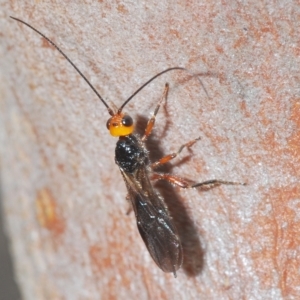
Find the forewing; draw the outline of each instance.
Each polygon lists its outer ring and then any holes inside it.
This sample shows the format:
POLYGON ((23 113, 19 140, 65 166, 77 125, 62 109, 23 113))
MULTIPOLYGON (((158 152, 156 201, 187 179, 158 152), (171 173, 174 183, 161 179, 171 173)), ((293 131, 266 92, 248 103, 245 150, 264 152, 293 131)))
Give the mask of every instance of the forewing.
POLYGON ((176 228, 162 199, 155 193, 147 175, 146 170, 140 170, 133 175, 131 174, 123 174, 128 190, 130 199, 134 209, 137 221, 137 225, 141 236, 145 243, 151 256, 158 266, 165 272, 173 272, 175 276, 182 263, 182 249, 180 241, 176 231, 176 228))

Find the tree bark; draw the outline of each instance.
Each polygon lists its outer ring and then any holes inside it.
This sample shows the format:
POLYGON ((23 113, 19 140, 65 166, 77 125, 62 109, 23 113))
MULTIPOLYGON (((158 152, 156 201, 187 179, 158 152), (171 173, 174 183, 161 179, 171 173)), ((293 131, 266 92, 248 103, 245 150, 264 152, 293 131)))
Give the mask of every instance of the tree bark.
POLYGON ((134 2, 88 1, 84 3, 53 1, 24 1, 20 3, 1 0, 1 71, 0 123, 1 129, 1 180, 6 231, 9 235, 17 280, 24 299, 299 299, 300 238, 299 175, 300 166, 299 27, 299 13, 295 1, 224 2, 220 1, 160 1, 134 2), (247 182, 247 186, 222 186, 206 192, 180 189, 159 183, 154 185, 164 197, 177 227, 183 245, 184 261, 176 279, 170 274, 163 273, 152 260, 137 230, 134 213, 127 214, 126 188, 114 159, 115 140, 106 129, 107 110, 90 88, 60 53, 32 30, 9 18, 10 14, 24 20, 45 34, 61 48, 88 78, 109 105, 118 107, 140 86, 155 74, 169 67, 184 66, 199 77, 176 71, 161 76, 137 95, 124 109, 137 121, 137 130, 140 134, 163 92, 164 84, 169 81, 170 91, 167 102, 159 111, 154 131, 147 144, 152 160, 177 150, 180 145, 200 136, 200 140, 189 150, 184 150, 166 171, 197 181, 213 179, 247 182))

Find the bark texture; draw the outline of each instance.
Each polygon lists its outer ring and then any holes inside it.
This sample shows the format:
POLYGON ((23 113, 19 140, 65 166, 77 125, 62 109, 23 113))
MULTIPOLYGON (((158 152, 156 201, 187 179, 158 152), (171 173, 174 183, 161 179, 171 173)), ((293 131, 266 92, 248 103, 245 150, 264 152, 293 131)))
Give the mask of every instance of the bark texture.
POLYGON ((300 176, 299 13, 296 1, 197 1, 7 1, 1 0, 0 87, 1 180, 6 231, 9 235, 17 279, 24 299, 295 299, 300 298, 300 234, 300 176), (213 179, 247 182, 248 186, 223 186, 207 192, 179 189, 160 184, 156 186, 165 198, 179 231, 184 251, 184 263, 176 278, 161 271, 151 259, 138 233, 133 212, 127 216, 126 189, 114 160, 115 139, 106 131, 106 122, 109 116, 104 106, 82 79, 57 51, 30 29, 10 19, 10 15, 23 19, 44 33, 62 48, 110 104, 110 99, 118 106, 149 78, 168 67, 183 66, 200 75, 207 94, 198 80, 182 72, 174 72, 162 76, 142 91, 125 109, 138 121, 139 133, 162 94, 165 82, 171 83, 167 104, 159 112, 154 132, 148 144, 153 159, 177 150, 181 144, 200 136, 201 140, 189 151, 185 150, 167 171, 198 181, 213 179))

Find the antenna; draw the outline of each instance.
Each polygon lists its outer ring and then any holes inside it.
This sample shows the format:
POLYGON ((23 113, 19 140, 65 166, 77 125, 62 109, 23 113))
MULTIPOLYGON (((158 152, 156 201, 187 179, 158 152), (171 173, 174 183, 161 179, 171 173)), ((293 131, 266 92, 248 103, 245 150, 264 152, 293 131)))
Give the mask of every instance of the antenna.
POLYGON ((163 74, 173 70, 181 70, 188 71, 188 70, 182 67, 171 67, 173 68, 169 68, 157 74, 150 79, 134 92, 121 106, 118 111, 119 112, 123 111, 122 110, 135 95, 136 95, 145 87, 151 82, 155 79, 163 74))
MULTIPOLYGON (((107 109, 110 115, 113 116, 114 114, 113 110, 112 110, 103 98, 97 91, 95 88, 85 76, 71 60, 57 45, 46 36, 38 30, 29 24, 22 20, 14 17, 10 16, 10 18, 23 24, 30 28, 41 36, 61 53, 63 56, 72 66, 85 81, 87 83, 107 109)), ((193 74, 188 70, 182 67, 173 67, 165 70, 157 74, 151 78, 133 93, 121 106, 118 110, 119 114, 122 110, 132 99, 134 97, 145 87, 151 82, 158 77, 170 71, 177 70, 182 70, 187 72, 192 75, 196 75, 194 74, 193 74)), ((203 85, 200 79, 199 79, 202 85, 203 87, 203 85)))
POLYGON ((114 115, 113 111, 108 105, 102 97, 97 91, 94 87, 81 71, 78 68, 69 58, 57 45, 42 33, 26 22, 14 17, 10 16, 10 18, 22 23, 27 26, 33 30, 45 39, 61 53, 64 57, 73 67, 86 82, 91 88, 97 96, 102 102, 108 110, 108 111, 110 115, 114 115))

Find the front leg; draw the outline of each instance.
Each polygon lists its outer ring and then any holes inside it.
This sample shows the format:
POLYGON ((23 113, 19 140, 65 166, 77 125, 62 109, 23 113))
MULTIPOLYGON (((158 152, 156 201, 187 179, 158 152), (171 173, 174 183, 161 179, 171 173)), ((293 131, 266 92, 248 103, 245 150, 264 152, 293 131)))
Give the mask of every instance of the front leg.
POLYGON ((143 143, 148 137, 151 133, 155 123, 155 119, 158 112, 160 108, 162 102, 167 99, 168 92, 169 90, 169 86, 166 82, 164 92, 162 97, 156 107, 154 111, 153 115, 149 120, 146 127, 143 137, 142 136, 141 140, 143 143))

